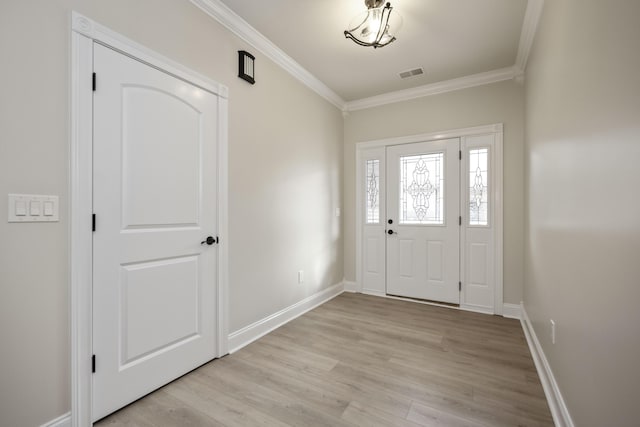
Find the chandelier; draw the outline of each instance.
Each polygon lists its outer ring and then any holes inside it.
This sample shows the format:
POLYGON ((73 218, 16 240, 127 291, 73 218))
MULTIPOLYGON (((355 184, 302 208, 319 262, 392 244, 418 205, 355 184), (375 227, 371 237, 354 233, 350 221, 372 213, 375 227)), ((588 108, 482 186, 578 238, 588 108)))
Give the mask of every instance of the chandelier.
POLYGON ((364 0, 367 11, 361 13, 354 18, 349 25, 348 29, 344 31, 345 37, 351 39, 358 45, 377 48, 383 47, 396 40, 395 35, 400 28, 402 23, 401 17, 396 13, 392 15, 393 9, 388 1, 385 5, 383 0, 364 0))

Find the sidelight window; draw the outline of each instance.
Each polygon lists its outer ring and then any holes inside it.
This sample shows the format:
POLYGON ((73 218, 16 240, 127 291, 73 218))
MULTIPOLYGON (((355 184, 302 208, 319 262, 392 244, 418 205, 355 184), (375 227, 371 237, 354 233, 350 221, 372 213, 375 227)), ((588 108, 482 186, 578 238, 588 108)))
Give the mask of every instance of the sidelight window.
POLYGON ((488 225, 488 192, 489 188, 488 171, 488 158, 489 152, 488 148, 480 148, 478 149, 473 149, 469 151, 469 225, 475 225, 484 226, 488 225))
POLYGON ((367 196, 366 207, 366 224, 378 224, 380 221, 380 196, 379 198, 380 184, 379 180, 380 178, 379 170, 380 166, 380 160, 376 159, 372 159, 366 161, 366 192, 367 196))

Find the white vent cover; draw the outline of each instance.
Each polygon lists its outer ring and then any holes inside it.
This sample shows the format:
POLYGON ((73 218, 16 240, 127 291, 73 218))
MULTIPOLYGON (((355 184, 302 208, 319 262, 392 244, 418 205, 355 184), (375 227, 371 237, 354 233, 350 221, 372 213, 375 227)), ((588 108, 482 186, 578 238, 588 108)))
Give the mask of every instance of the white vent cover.
POLYGON ((422 67, 421 67, 413 69, 404 71, 399 73, 400 78, 404 79, 407 78, 424 74, 424 71, 422 67))

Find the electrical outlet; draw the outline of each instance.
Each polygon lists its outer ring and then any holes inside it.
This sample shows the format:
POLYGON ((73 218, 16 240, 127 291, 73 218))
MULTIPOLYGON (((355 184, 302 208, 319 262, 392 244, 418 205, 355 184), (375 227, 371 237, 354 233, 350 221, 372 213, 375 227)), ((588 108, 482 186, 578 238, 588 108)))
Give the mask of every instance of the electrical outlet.
POLYGON ((551 327, 550 330, 551 336, 551 340, 552 344, 555 344, 556 342, 556 324, 554 320, 552 319, 550 319, 550 323, 551 327))
POLYGON ((304 282, 304 272, 303 270, 299 270, 298 273, 298 283, 301 284, 304 282))

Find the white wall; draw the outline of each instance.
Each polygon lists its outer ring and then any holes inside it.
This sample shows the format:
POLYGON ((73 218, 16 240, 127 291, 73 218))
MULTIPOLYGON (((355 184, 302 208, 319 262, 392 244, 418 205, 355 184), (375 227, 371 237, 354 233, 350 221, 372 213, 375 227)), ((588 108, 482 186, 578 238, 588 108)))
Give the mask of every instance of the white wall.
POLYGON ((355 281, 355 143, 364 141, 498 123, 504 123, 504 302, 519 304, 522 298, 523 243, 523 174, 524 90, 522 86, 512 81, 498 83, 352 112, 345 119, 344 177, 345 181, 344 210, 345 278, 349 281, 355 281))
POLYGON ((0 5, 0 56, 2 64, 0 80, 0 343, 0 426, 37 426, 69 410, 68 256, 68 190, 68 45, 67 17, 58 3, 44 1, 40 2, 2 1, 0 5), (60 195, 60 222, 52 224, 7 224, 7 193, 56 194, 60 195))
POLYGON ((73 9, 160 53, 230 87, 230 165, 229 235, 230 253, 230 332, 241 328, 342 280, 343 272, 341 221, 332 214, 342 201, 342 154, 343 122, 341 112, 230 33, 185 0, 115 0, 99 2, 87 0, 5 0, 0 3, 0 56, 3 64, 0 85, 0 333, 0 426, 37 426, 70 410, 69 359, 68 204, 69 146, 69 65, 70 13, 73 9), (7 193, 59 194, 61 203, 60 222, 53 224, 7 224, 7 193), (242 48, 256 54, 256 86, 252 86, 237 78, 237 53, 242 48), (297 270, 305 269, 305 284, 297 285, 297 270))
POLYGON ((640 309, 640 155, 640 1, 547 0, 526 73, 526 165, 527 221, 525 247, 525 274, 524 303, 576 426, 637 426, 640 379, 640 309), (549 318, 557 324, 557 343, 550 342, 549 318))

